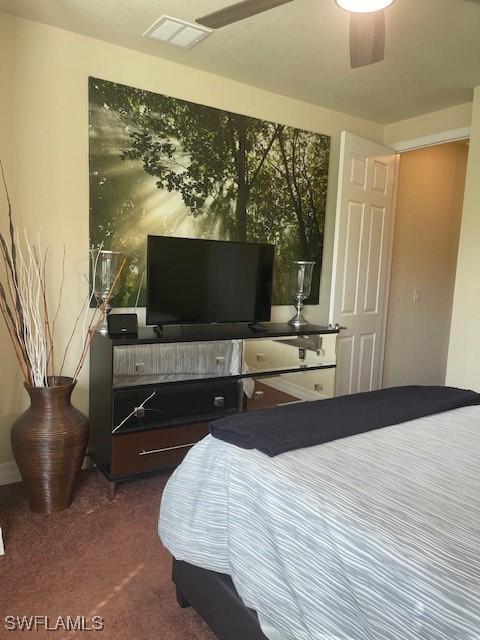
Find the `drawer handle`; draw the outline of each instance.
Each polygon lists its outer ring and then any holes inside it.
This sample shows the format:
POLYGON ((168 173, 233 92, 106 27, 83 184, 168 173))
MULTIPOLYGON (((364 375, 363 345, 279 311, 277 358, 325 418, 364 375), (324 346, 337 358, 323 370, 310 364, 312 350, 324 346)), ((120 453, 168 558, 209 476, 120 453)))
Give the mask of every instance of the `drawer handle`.
POLYGON ((112 434, 122 427, 132 416, 142 417, 141 412, 144 408, 145 404, 153 397, 154 397, 157 391, 153 391, 139 406, 135 407, 133 411, 116 426, 112 429, 112 434))
POLYGON ((179 449, 186 448, 194 446, 197 442, 193 442, 191 443, 185 444, 168 447, 157 449, 151 450, 147 450, 149 451, 144 450, 138 453, 139 456, 149 455, 179 449))
POLYGON ((260 391, 255 391, 253 395, 253 399, 255 400, 259 400, 263 399, 264 395, 264 391, 262 391, 258 390, 260 391))
POLYGON ((225 361, 225 357, 223 356, 217 356, 216 359, 216 364, 219 365, 223 365, 225 361))
POLYGON ((215 396, 214 399, 214 406, 217 407, 223 407, 225 404, 225 398, 222 396, 215 396))

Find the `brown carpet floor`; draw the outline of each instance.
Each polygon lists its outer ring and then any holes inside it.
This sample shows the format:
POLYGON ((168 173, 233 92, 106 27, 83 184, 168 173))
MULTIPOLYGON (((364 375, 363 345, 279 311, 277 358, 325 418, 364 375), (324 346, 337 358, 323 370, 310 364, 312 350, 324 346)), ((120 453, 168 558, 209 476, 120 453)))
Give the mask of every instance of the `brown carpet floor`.
POLYGON ((0 525, 3 529, 6 555, 0 557, 0 638, 31 637, 71 640, 80 636, 104 640, 214 640, 214 636, 206 625, 192 609, 182 609, 177 605, 171 578, 171 558, 161 544, 156 533, 160 499, 167 476, 158 475, 119 484, 115 501, 107 500, 105 479, 96 471, 84 471, 81 476, 73 505, 66 511, 51 515, 38 515, 30 512, 20 484, 0 487, 0 525), (19 616, 49 616, 49 622, 56 622, 58 616, 100 616, 104 619, 105 629, 100 632, 35 631, 6 631, 4 620, 6 615, 19 616))

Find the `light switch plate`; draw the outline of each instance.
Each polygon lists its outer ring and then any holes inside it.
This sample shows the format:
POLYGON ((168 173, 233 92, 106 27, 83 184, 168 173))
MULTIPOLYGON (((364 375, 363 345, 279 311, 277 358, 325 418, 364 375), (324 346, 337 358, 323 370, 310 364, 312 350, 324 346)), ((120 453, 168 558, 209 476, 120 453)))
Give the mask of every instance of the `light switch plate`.
POLYGON ((419 289, 414 289, 413 292, 413 302, 415 303, 419 303, 421 300, 422 291, 419 289))

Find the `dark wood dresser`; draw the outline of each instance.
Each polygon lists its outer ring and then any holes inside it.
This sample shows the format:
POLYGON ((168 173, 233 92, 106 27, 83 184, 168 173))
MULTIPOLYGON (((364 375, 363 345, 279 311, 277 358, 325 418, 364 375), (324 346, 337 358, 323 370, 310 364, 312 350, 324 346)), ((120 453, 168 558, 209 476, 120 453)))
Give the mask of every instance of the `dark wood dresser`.
POLYGON ((337 329, 311 325, 298 331, 286 324, 268 323, 263 331, 254 331, 245 325, 169 326, 160 338, 151 327, 139 329, 139 335, 114 337, 97 333, 92 343, 90 357, 90 457, 108 479, 110 498, 114 495, 115 483, 139 473, 169 468, 179 464, 190 448, 207 434, 211 420, 237 412, 269 408, 281 404, 329 397, 333 396, 337 329))

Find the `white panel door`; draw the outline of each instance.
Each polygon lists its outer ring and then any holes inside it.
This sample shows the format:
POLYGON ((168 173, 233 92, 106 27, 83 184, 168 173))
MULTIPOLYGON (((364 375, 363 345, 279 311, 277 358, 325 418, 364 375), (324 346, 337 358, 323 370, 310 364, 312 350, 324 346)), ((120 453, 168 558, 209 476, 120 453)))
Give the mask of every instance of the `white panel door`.
POLYGON ((380 386, 384 341, 386 309, 390 271, 394 214, 394 195, 395 175, 397 163, 395 153, 391 149, 349 133, 342 132, 334 251, 330 317, 331 324, 338 324, 346 328, 338 336, 335 394, 342 395, 375 389, 380 386))

